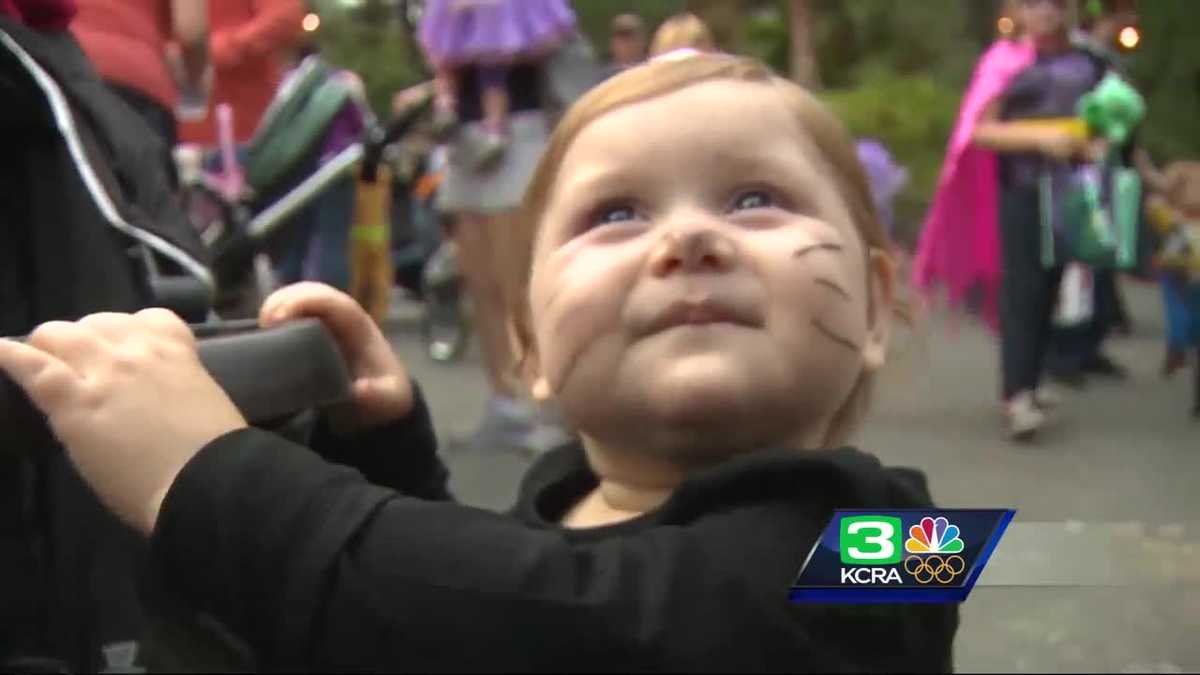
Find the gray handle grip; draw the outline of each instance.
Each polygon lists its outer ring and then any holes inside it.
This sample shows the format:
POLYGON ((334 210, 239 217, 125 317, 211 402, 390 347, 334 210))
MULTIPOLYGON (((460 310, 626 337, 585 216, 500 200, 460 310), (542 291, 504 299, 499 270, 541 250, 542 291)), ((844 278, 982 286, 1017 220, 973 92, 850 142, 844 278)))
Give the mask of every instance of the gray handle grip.
MULTIPOLYGON (((335 341, 319 321, 310 319, 289 323, 269 330, 257 330, 254 321, 237 322, 194 327, 198 340, 198 352, 204 366, 225 391, 250 423, 273 421, 304 410, 344 400, 350 396, 351 378, 335 341)), ((0 455, 21 455, 46 444, 51 437, 44 418, 14 382, 0 374, 0 455)))

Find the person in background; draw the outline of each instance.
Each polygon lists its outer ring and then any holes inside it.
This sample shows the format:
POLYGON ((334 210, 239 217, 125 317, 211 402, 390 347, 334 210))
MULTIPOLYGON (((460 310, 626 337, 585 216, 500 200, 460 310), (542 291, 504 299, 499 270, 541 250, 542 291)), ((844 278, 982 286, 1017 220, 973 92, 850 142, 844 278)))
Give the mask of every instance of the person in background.
POLYGON ((350 235, 351 283, 350 293, 378 325, 382 325, 387 316, 394 277, 391 261, 390 239, 391 209, 393 198, 393 176, 389 164, 380 156, 369 156, 357 170, 355 203, 350 235))
POLYGON ((506 85, 510 67, 517 62, 541 59, 561 46, 576 30, 576 18, 567 0, 474 0, 470 2, 455 0, 430 0, 420 25, 419 38, 422 48, 435 71, 435 118, 443 129, 452 128, 458 121, 457 100, 460 95, 459 71, 468 66, 477 68, 483 115, 484 134, 476 161, 482 166, 492 165, 507 148, 509 140, 509 112, 512 107, 506 85))
POLYGON ((1062 176, 1079 160, 1093 161, 1104 149, 1065 129, 1044 125, 1022 124, 1025 119, 1075 117, 1079 99, 1094 88, 1106 71, 1093 55, 1070 44, 1066 0, 1021 0, 1020 7, 1022 23, 1036 50, 1035 60, 1025 68, 984 108, 972 135, 972 143, 999 153, 1000 200, 999 223, 1002 269, 999 299, 1003 390, 1010 435, 1017 440, 1030 440, 1045 423, 1045 404, 1038 395, 1050 339, 1051 320, 1063 271, 1061 264, 1045 267, 1039 225, 1045 205, 1038 185, 1044 176, 1062 176))
POLYGON ((944 293, 944 302, 949 309, 975 312, 993 332, 999 329, 1000 244, 998 222, 998 159, 996 153, 973 142, 974 131, 985 109, 1002 94, 1014 77, 1035 60, 1035 50, 1022 27, 1020 0, 1009 0, 1000 15, 1009 21, 997 23, 1005 27, 977 62, 970 82, 964 94, 954 129, 949 141, 933 201, 924 221, 912 265, 912 286, 930 302, 939 293, 944 293))
POLYGON ((650 56, 655 57, 683 49, 707 52, 716 50, 716 42, 709 28, 697 15, 690 13, 681 13, 667 19, 656 31, 650 46, 650 56))
POLYGON ((251 139, 263 114, 271 103, 280 80, 283 66, 282 55, 293 46, 302 31, 302 22, 305 12, 305 0, 209 0, 209 53, 214 69, 214 88, 208 102, 208 112, 202 120, 186 121, 180 125, 179 135, 182 142, 213 146, 218 142, 215 105, 229 103, 234 110, 235 140, 244 144, 251 139))
POLYGON ((181 87, 193 91, 206 89, 211 82, 208 64, 208 0, 77 0, 78 11, 70 30, 109 87, 134 110, 164 142, 162 162, 171 182, 175 185, 175 166, 171 153, 177 140, 176 115, 181 87))
MULTIPOLYGON (((277 273, 282 284, 289 284, 304 280, 317 280, 344 291, 349 289, 351 280, 350 257, 350 226, 355 206, 355 177, 345 176, 333 182, 305 209, 287 229, 286 244, 277 262, 277 273)), ((366 100, 365 85, 357 74, 344 69, 333 71, 328 77, 340 79, 350 93, 350 97, 332 121, 321 142, 321 148, 312 171, 317 170, 360 139, 370 120, 370 110, 366 100)), ((309 57, 318 58, 316 46, 302 43, 292 54, 293 72, 309 57)))
MULTIPOLYGON (((553 126, 547 95, 546 59, 526 59, 508 64, 502 81, 507 105, 507 139, 503 153, 491 153, 495 146, 489 142, 487 92, 494 69, 477 63, 466 63, 453 71, 454 92, 452 117, 456 122, 447 141, 444 177, 437 192, 437 209, 453 221, 450 230, 459 267, 471 304, 483 362, 491 391, 480 426, 463 444, 468 451, 493 452, 500 448, 521 453, 546 451, 570 439, 554 416, 528 398, 519 380, 511 340, 502 271, 509 266, 513 236, 522 223, 521 202, 553 126), (492 162, 481 161, 489 154, 495 154, 492 162)), ((421 23, 422 47, 443 31, 425 23, 439 21, 439 14, 426 14, 421 23)), ((441 59, 427 50, 426 57, 435 67, 441 59)), ((450 102, 443 98, 439 105, 443 111, 450 102)))
MULTIPOLYGON (((1104 352, 1104 343, 1114 329, 1129 333, 1132 327, 1120 292, 1118 275, 1114 270, 1094 269, 1091 273, 1091 318, 1078 325, 1061 327, 1057 326, 1052 330, 1047 357, 1047 373, 1057 381, 1070 387, 1083 387, 1089 377, 1105 377, 1119 380, 1127 378, 1127 369, 1104 352)), ((1122 71, 1122 57, 1115 45, 1120 29, 1137 23, 1136 3, 1132 0, 1094 0, 1085 4, 1081 30, 1071 35, 1074 46, 1091 54, 1108 69, 1118 72, 1122 71)), ((1135 141, 1130 141, 1123 154, 1130 155, 1135 141)))
MULTIPOLYGON (((1197 377, 1200 378, 1200 161, 1176 161, 1162 170, 1158 169, 1145 151, 1138 151, 1136 158, 1138 168, 1151 195, 1146 202, 1147 217, 1158 235, 1159 244, 1153 257, 1154 265, 1160 275, 1167 328, 1167 344, 1161 374, 1168 379, 1188 364, 1189 352, 1195 350, 1197 377)), ((1200 417, 1200 379, 1192 412, 1200 417)))
POLYGON ((645 60, 647 49, 647 33, 645 23, 640 16, 630 13, 626 13, 617 16, 611 21, 609 48, 610 56, 609 75, 614 75, 645 60))
POLYGON ((1078 46, 1089 50, 1109 63, 1114 69, 1123 70, 1125 57, 1118 48, 1118 38, 1121 30, 1127 27, 1136 25, 1139 20, 1136 0, 1087 0, 1079 29, 1072 36, 1072 41, 1078 46))

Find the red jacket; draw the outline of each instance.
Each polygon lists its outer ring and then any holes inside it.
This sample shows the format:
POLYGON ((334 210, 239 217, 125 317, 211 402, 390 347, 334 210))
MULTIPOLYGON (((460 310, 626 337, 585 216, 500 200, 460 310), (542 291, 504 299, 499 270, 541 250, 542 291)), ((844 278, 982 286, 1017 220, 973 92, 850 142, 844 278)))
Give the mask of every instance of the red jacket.
POLYGON ((164 58, 167 41, 173 36, 170 4, 162 0, 78 0, 79 10, 70 28, 87 55, 105 80, 126 86, 152 98, 173 112, 177 102, 177 87, 164 58))
POLYGON ((234 110, 236 140, 242 143, 249 140, 275 93, 281 77, 280 52, 293 44, 302 30, 301 24, 305 13, 304 0, 209 0, 210 32, 210 56, 215 68, 215 85, 207 118, 201 122, 189 122, 180 124, 180 141, 214 145, 217 141, 214 106, 223 102, 230 103, 234 110))

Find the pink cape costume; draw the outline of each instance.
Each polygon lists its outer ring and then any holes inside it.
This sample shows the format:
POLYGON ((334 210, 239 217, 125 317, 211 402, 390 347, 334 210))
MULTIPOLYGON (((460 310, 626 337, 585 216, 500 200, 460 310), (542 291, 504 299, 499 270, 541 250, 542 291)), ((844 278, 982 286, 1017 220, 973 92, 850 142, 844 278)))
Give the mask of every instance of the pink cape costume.
POLYGON ((973 146, 972 140, 979 117, 988 105, 1006 89, 1015 76, 1035 61, 1036 50, 1030 41, 1000 40, 993 44, 980 59, 962 103, 959 116, 949 144, 934 200, 923 229, 913 264, 912 283, 921 294, 930 295, 937 285, 945 286, 947 303, 952 308, 960 307, 967 295, 976 287, 981 293, 980 313, 993 329, 998 328, 998 293, 1000 278, 1000 255, 998 212, 998 173, 995 153, 973 146))

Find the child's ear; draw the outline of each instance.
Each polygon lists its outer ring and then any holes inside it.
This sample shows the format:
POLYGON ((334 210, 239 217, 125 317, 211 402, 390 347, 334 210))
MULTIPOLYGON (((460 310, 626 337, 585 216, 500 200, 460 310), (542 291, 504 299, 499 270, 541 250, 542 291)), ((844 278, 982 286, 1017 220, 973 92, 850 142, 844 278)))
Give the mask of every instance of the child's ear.
POLYGON ((878 249, 870 249, 868 261, 868 279, 870 298, 868 310, 868 328, 862 350, 864 368, 869 373, 873 373, 882 368, 886 361, 895 301, 895 265, 891 256, 885 251, 878 249))
POLYGON ((535 340, 529 332, 522 329, 518 320, 510 317, 506 320, 507 330, 512 351, 516 361, 519 376, 521 380, 529 390, 531 397, 536 401, 542 403, 549 401, 553 395, 549 382, 541 372, 539 355, 535 340))

